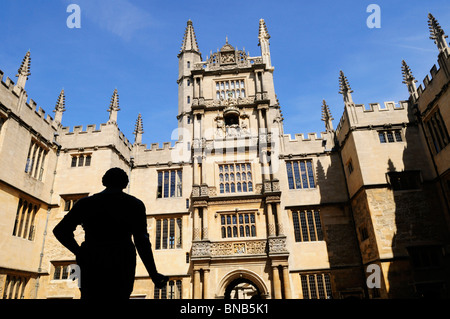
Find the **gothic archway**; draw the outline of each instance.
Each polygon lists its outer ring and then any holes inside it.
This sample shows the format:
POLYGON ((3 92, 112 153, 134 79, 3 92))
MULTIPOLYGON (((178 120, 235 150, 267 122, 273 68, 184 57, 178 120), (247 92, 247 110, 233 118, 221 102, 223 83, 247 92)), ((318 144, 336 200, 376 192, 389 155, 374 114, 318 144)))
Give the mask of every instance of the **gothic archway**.
POLYGON ((256 285, 252 281, 245 278, 237 278, 230 283, 225 290, 224 299, 261 299, 261 293, 256 285))
POLYGON ((218 286, 216 293, 216 297, 219 298, 231 299, 237 297, 236 294, 240 294, 241 297, 245 295, 246 298, 259 298, 264 299, 269 298, 269 292, 265 283, 263 279, 257 274, 251 271, 242 269, 237 269, 239 270, 234 270, 228 273, 223 277, 218 286))

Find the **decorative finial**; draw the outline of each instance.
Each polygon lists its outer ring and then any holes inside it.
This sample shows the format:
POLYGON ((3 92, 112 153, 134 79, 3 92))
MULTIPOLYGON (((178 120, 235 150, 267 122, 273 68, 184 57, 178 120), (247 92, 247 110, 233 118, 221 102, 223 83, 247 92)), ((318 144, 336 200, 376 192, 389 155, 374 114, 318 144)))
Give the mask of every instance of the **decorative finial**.
POLYGON ((351 89, 349 82, 347 78, 344 74, 342 70, 340 70, 339 82, 340 84, 340 89, 339 93, 343 95, 344 101, 346 103, 353 103, 351 93, 353 93, 353 91, 351 89))
POLYGON ((119 98, 118 91, 116 88, 113 93, 108 111, 118 111, 120 110, 119 105, 119 98))
POLYGON ((113 93, 108 111, 110 114, 108 123, 116 123, 117 121, 117 112, 120 110, 119 105, 119 97, 117 89, 115 89, 113 93))
POLYGON ((143 123, 142 118, 140 113, 139 112, 138 117, 135 126, 134 134, 135 136, 135 144, 141 144, 142 142, 142 134, 144 133, 143 128, 143 123))
POLYGON ((444 39, 448 37, 443 31, 435 17, 430 13, 428 15, 428 22, 430 33, 430 39, 434 40, 435 44, 438 46, 439 52, 441 52, 447 48, 448 50, 448 45, 446 41, 444 39))
POLYGON ((62 89, 58 97, 55 108, 55 111, 65 111, 65 96, 64 89, 62 89))
POLYGON ((334 120, 334 119, 331 114, 331 112, 328 105, 326 103, 325 99, 323 99, 322 106, 321 105, 322 111, 322 121, 326 122, 325 123, 325 126, 327 130, 333 130, 332 120, 334 120))
POLYGON ((57 99, 56 105, 54 111, 52 112, 55 112, 55 117, 54 121, 60 123, 62 122, 62 117, 63 113, 66 109, 65 108, 65 96, 64 89, 62 89, 57 99))
POLYGON ((139 113, 138 116, 137 121, 136 119, 135 129, 133 133, 136 135, 136 134, 140 134, 144 133, 143 128, 143 123, 141 113, 139 113))
POLYGON ((331 112, 328 105, 326 103, 325 99, 323 99, 322 106, 322 121, 334 120, 334 119, 331 114, 331 112))
POLYGON ((187 22, 187 26, 185 30, 185 34, 184 35, 180 52, 187 51, 194 51, 200 53, 193 25, 192 21, 189 19, 187 22))
POLYGON ((342 70, 340 70, 339 83, 340 81, 340 89, 339 93, 342 94, 349 92, 347 93, 353 93, 353 91, 352 91, 347 78, 344 74, 342 70))
POLYGON ((268 32, 267 27, 265 23, 264 19, 260 19, 259 22, 259 38, 261 42, 261 39, 266 39, 267 41, 270 37, 270 36, 268 32))
POLYGON ((23 60, 16 76, 17 78, 18 76, 17 86, 19 86, 23 88, 25 88, 25 84, 31 74, 30 71, 30 66, 31 62, 30 51, 28 51, 23 59, 23 60))
POLYGON ((402 69, 403 79, 402 83, 407 84, 411 82, 417 82, 417 81, 413 75, 410 68, 403 59, 402 61, 402 69))
POLYGON ((418 95, 417 89, 415 83, 418 82, 413 75, 410 68, 409 67, 403 59, 402 62, 402 69, 403 79, 402 83, 406 84, 408 89, 408 91, 413 99, 417 99, 418 95))

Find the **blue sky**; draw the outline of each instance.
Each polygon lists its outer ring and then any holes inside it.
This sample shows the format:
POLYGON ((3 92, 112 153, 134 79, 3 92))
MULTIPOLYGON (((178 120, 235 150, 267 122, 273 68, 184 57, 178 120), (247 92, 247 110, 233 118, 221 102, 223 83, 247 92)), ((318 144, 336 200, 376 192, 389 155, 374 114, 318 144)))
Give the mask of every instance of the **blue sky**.
POLYGON ((0 69, 15 82, 17 70, 27 50, 31 50, 31 74, 26 87, 29 96, 51 116, 60 90, 64 88, 66 95, 66 111, 63 118, 63 126, 101 124, 109 120, 107 111, 114 89, 118 88, 121 110, 118 116, 118 125, 130 141, 134 141, 133 132, 138 113, 142 114, 144 125, 143 143, 170 142, 172 130, 177 127, 177 97, 178 55, 187 20, 192 19, 203 59, 224 44, 227 35, 230 44, 248 50, 253 57, 260 54, 257 40, 259 19, 265 18, 270 37, 275 89, 284 115, 285 134, 323 132, 320 107, 324 98, 330 107, 336 127, 343 111, 343 104, 338 81, 339 70, 343 70, 351 85, 355 103, 367 103, 407 99, 407 88, 402 82, 401 61, 405 59, 420 84, 437 60, 437 48, 429 37, 427 15, 430 11, 437 19, 446 33, 450 35, 450 4, 448 0, 410 1, 320 1, 202 1, 96 0, 1 0, 0 5, 0 69), (381 7, 381 28, 369 29, 366 24, 367 6, 373 2, 381 7), (81 6, 81 29, 67 28, 67 6, 72 3, 81 6))

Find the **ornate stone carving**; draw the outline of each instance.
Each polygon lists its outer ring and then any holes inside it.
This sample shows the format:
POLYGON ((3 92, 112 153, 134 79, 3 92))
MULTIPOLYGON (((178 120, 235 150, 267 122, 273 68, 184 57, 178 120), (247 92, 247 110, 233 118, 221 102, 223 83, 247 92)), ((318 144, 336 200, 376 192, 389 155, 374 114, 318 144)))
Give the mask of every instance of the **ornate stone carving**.
POLYGON ((204 241, 200 242, 194 242, 192 245, 191 253, 193 258, 198 257, 207 257, 211 255, 211 243, 207 241, 204 241))
POLYGON ((275 191, 279 191, 281 190, 280 188, 280 184, 278 180, 273 180, 272 183, 272 191, 277 192, 275 191))
POLYGON ((208 196, 217 196, 217 192, 216 187, 209 187, 208 192, 208 196))
POLYGON ((199 197, 200 195, 200 186, 193 186, 192 189, 192 197, 199 197))
POLYGON ((276 237, 274 238, 269 238, 268 243, 269 249, 269 253, 286 253, 288 252, 286 248, 286 237, 276 237))
POLYGON ((208 186, 206 185, 201 185, 200 190, 200 196, 207 196, 209 195, 208 186))
POLYGON ((212 257, 238 255, 250 255, 265 254, 267 250, 267 242, 264 240, 253 240, 255 241, 237 242, 219 242, 211 243, 210 254, 212 257))
POLYGON ((234 51, 232 52, 226 52, 221 53, 220 58, 220 63, 223 64, 228 64, 235 63, 235 55, 234 51))

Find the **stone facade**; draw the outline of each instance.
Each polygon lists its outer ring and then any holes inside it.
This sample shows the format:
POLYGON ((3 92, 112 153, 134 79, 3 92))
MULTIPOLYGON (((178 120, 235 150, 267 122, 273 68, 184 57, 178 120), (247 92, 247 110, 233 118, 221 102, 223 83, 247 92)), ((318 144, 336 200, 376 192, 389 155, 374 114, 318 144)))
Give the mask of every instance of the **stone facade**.
MULTIPOLYGON (((25 88, 30 69, 29 51, 19 69, 17 85, 0 73, 0 219, 0 296, 4 298, 80 298, 77 284, 69 279, 70 265, 75 263, 75 257, 57 242, 51 231, 78 199, 102 191, 101 178, 110 167, 120 167, 129 173, 130 183, 125 191, 143 200, 147 208, 148 228, 158 270, 171 278, 165 289, 155 289, 142 263, 138 261, 133 298, 347 298, 385 298, 435 296, 448 297, 449 275, 449 142, 447 129, 450 125, 448 80, 450 65, 449 50, 437 21, 430 15, 430 26, 439 50, 439 68, 433 67, 429 78, 417 89, 411 71, 404 61, 402 67, 410 98, 397 102, 354 104, 349 82, 342 71, 339 77, 344 103, 344 112, 335 130, 326 100, 321 104, 325 131, 319 134, 289 136, 283 133, 283 116, 274 89, 268 30, 263 19, 259 23, 259 41, 261 56, 253 57, 226 42, 220 50, 203 59, 196 39, 192 21, 188 21, 179 55, 178 98, 178 140, 174 143, 142 145, 143 120, 140 114, 136 124, 134 143, 130 142, 118 128, 119 95, 116 89, 112 95, 107 124, 70 127, 61 125, 65 108, 64 90, 57 98, 54 120, 28 98, 25 88), (379 271, 379 286, 368 285, 374 264, 379 271)), ((74 234, 78 241, 83 242, 83 231, 80 227, 74 234)))

